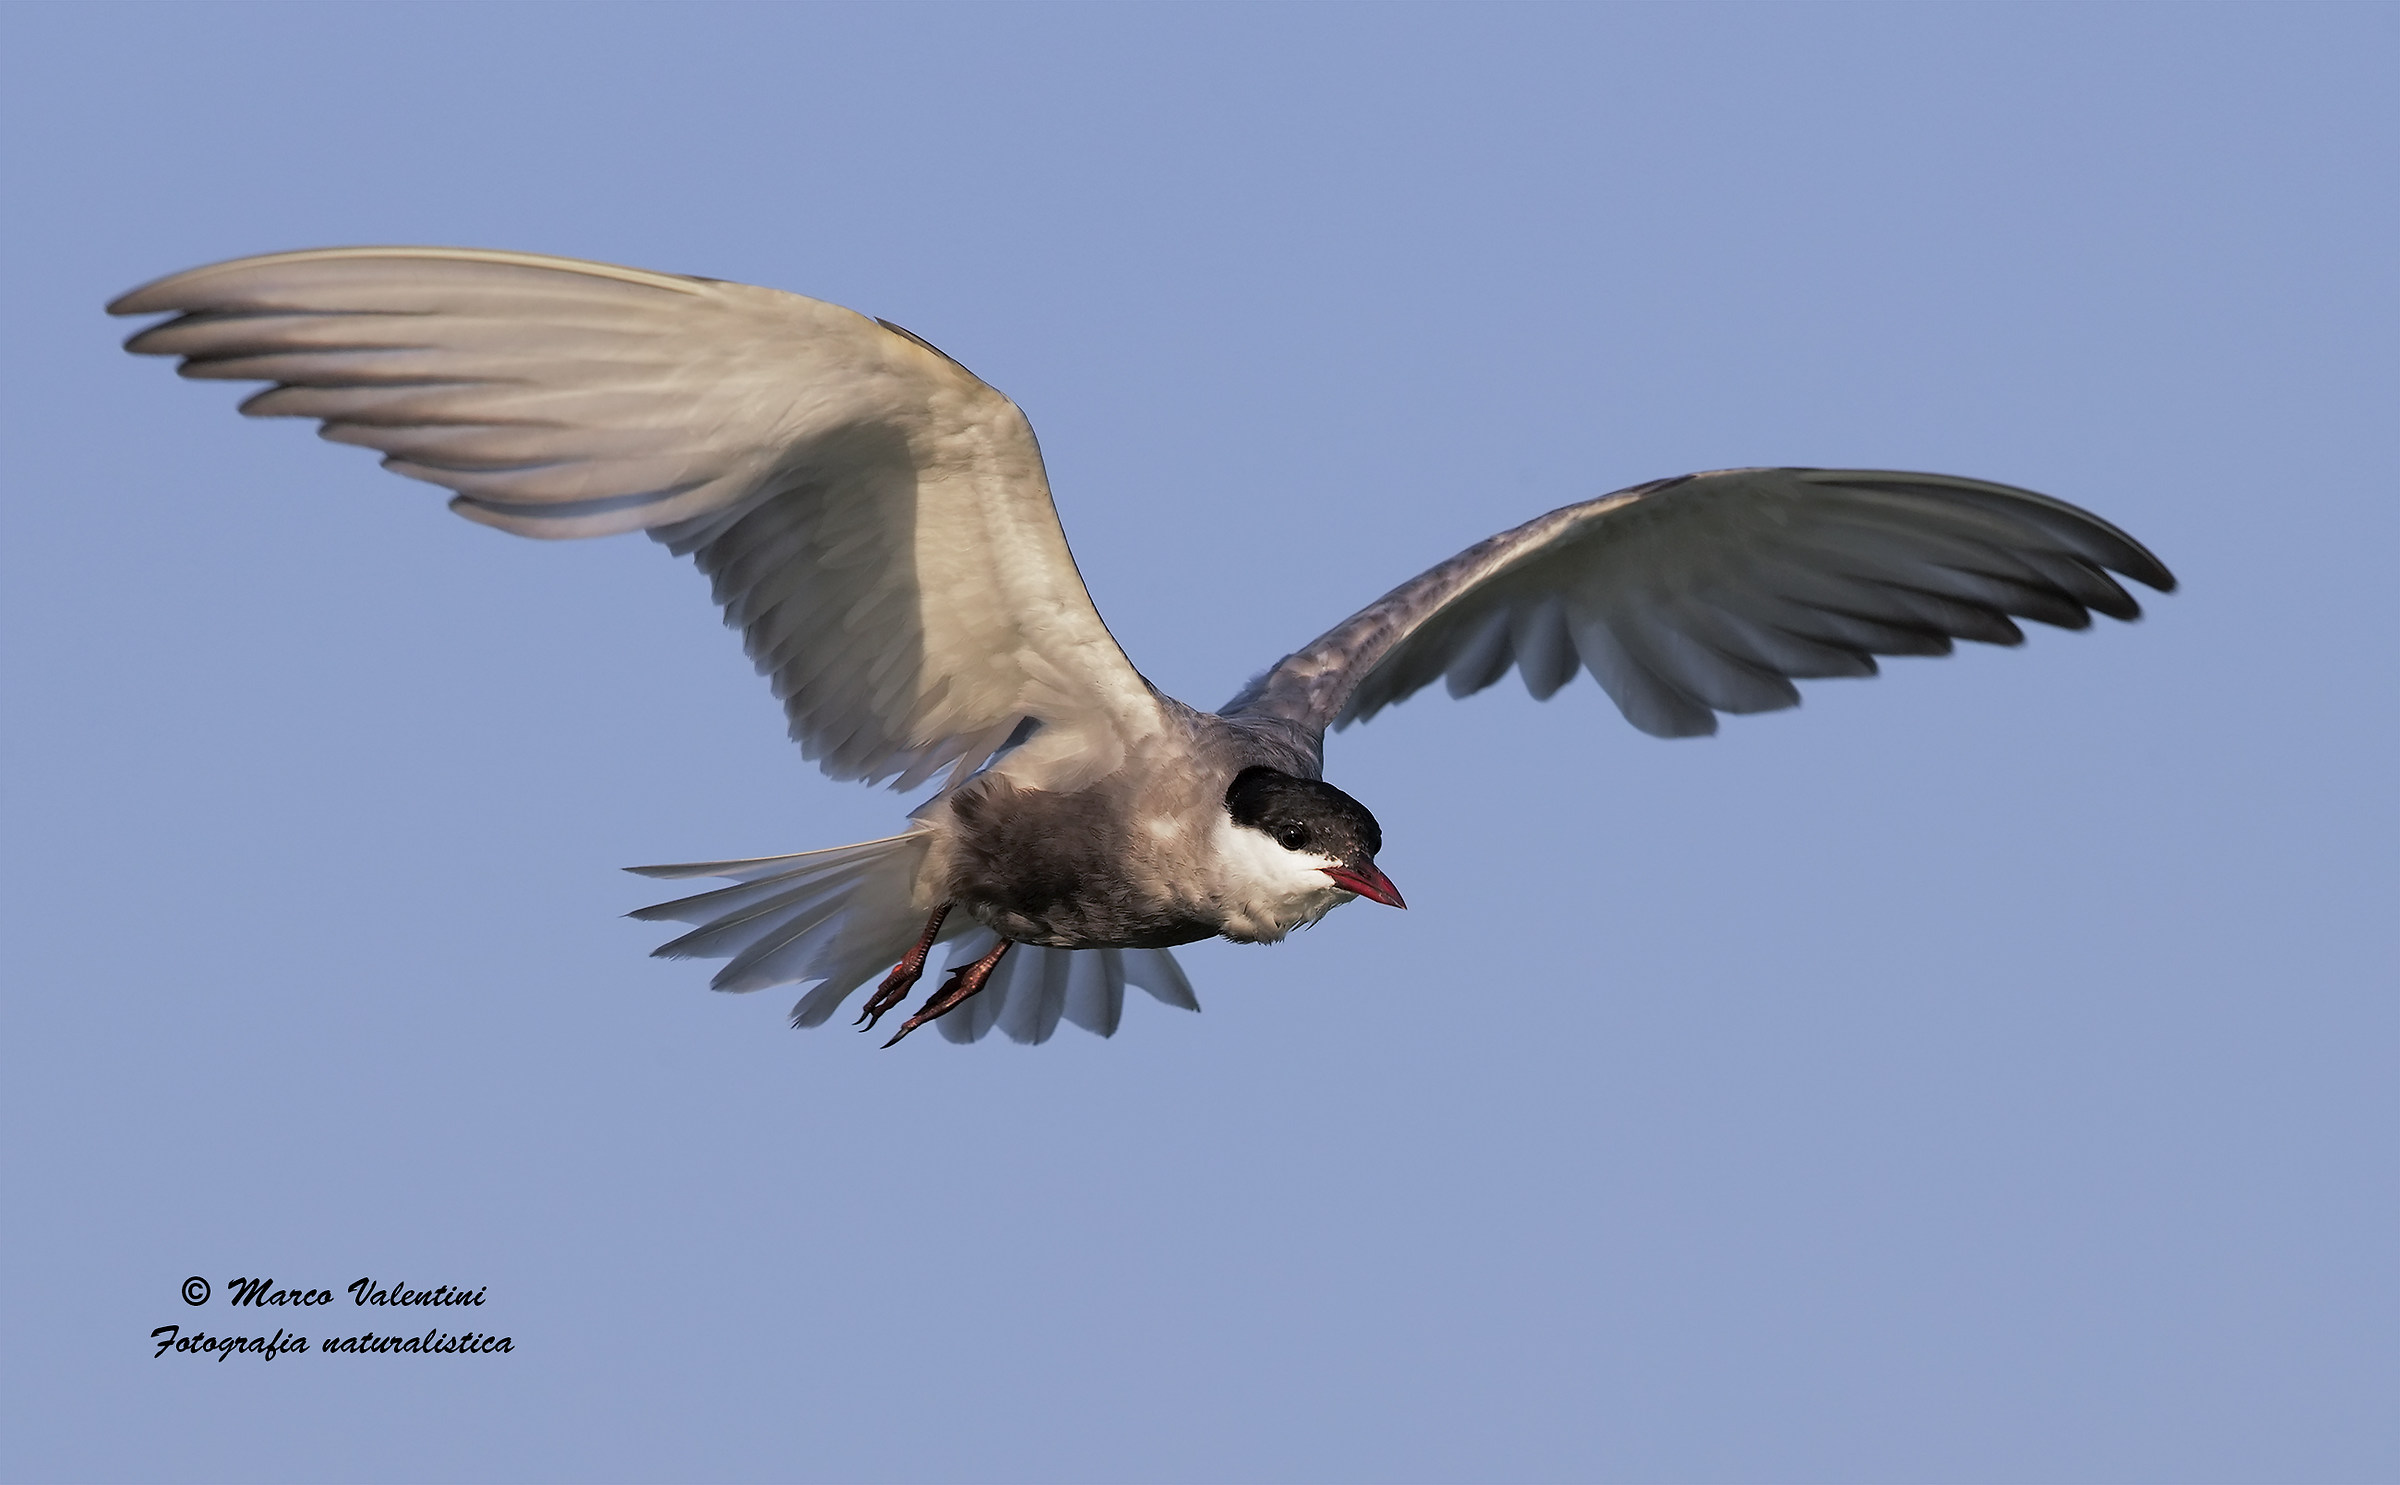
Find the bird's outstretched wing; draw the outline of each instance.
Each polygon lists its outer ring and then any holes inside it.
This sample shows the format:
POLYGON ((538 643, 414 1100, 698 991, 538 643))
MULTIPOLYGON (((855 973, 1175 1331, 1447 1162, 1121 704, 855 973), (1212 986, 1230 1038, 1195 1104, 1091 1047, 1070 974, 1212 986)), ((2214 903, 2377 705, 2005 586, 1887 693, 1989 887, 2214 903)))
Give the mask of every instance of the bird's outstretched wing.
POLYGON ((1106 630, 1079 577, 1057 520, 1033 432, 1015 404, 916 336, 827 303, 756 287, 537 255, 447 248, 337 248, 249 258, 184 272, 125 294, 111 312, 175 316, 131 337, 129 351, 182 357, 185 377, 274 382, 242 405, 244 413, 319 418, 324 438, 378 448, 393 471, 450 488, 459 514, 522 536, 565 538, 644 530, 698 564, 788 713, 791 735, 834 777, 918 784, 946 765, 974 768, 1028 718, 1070 734, 1100 758, 1158 726, 1158 702, 1106 630))
POLYGON ((1654 482, 1552 512, 1487 540, 1404 584, 1253 680, 1225 712, 1277 717, 1317 729, 1369 718, 1441 677, 1454 697, 1484 689, 1517 666, 1531 695, 1544 700, 1586 667, 1638 729, 1664 737, 1713 734, 1717 712, 1750 713, 1797 705, 1794 679, 1875 674, 1874 654, 1946 655, 1955 638, 2014 645, 2023 639, 2011 616, 2082 629, 2093 611, 2130 621, 2140 608, 2107 571, 2171 592, 2175 579, 2155 557, 2123 532, 2075 506, 2019 488, 1949 476, 1883 471, 1761 468, 1719 471, 1654 482))

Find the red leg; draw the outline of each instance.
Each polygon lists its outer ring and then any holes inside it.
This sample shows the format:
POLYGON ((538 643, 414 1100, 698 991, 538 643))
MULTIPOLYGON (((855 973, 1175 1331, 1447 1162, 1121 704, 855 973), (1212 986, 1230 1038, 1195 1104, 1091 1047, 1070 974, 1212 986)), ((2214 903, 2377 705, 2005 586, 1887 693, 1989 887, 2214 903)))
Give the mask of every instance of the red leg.
POLYGON ((987 955, 971 964, 952 970, 945 984, 916 1014, 911 1017, 884 1047, 889 1048, 919 1026, 945 1015, 982 989, 1013 941, 1002 939, 987 955))
POLYGON ((950 905, 945 903, 935 909, 914 947, 887 976, 863 1009, 855 1025, 862 1030, 871 1029, 884 1013, 898 1005, 919 979, 950 905))

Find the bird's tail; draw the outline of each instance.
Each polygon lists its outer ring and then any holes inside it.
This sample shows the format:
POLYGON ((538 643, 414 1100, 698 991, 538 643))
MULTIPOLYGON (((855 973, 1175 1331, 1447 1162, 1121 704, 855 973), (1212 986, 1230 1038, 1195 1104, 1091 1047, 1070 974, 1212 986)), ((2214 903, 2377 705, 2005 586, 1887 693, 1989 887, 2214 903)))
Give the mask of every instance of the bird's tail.
POLYGON ((783 983, 819 982, 794 1017, 812 1026, 828 1018, 843 996, 886 970, 913 946, 924 918, 912 901, 914 883, 932 840, 929 831, 911 830, 893 837, 788 856, 630 868, 641 875, 663 878, 722 877, 736 884, 638 910, 629 916, 646 921, 673 920, 696 925, 693 930, 653 951, 657 957, 729 959, 710 984, 721 991, 747 992, 783 983))
MULTIPOLYGON (((628 916, 647 921, 674 920, 696 926, 653 952, 660 957, 729 959, 710 984, 717 990, 744 992, 784 983, 814 983, 791 1013, 795 1027, 825 1023, 850 994, 880 976, 915 944, 924 915, 912 902, 914 884, 932 837, 913 829, 899 836, 789 856, 630 868, 639 874, 662 878, 722 877, 736 884, 638 910, 628 916)), ((976 1041, 996 1025, 1017 1042, 1045 1042, 1063 1018, 1102 1036, 1112 1035, 1121 1017, 1125 985, 1135 984, 1166 1004, 1198 1010, 1189 982, 1166 950, 1113 949, 1067 950, 1020 944, 1011 949, 983 990, 936 1024, 950 1041, 976 1041)), ((954 913, 941 937, 952 965, 980 957, 998 941, 992 931, 954 913)))

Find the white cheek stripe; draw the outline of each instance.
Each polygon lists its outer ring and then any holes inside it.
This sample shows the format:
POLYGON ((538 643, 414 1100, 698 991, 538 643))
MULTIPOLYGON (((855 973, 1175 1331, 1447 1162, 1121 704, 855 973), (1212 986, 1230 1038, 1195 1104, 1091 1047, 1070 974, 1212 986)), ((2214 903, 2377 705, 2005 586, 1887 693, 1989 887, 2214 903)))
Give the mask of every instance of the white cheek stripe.
POLYGON ((1286 850, 1261 832, 1236 826, 1229 816, 1220 816, 1211 834, 1212 859, 1217 875, 1213 893, 1230 929, 1241 936, 1276 937, 1303 923, 1311 922, 1355 896, 1331 882, 1324 869, 1339 865, 1339 859, 1312 852, 1286 850))
POLYGON ((1339 865, 1339 859, 1315 853, 1287 850, 1262 833, 1234 825, 1228 815, 1214 833, 1215 854, 1227 873, 1229 883, 1270 890, 1320 889, 1328 883, 1322 869, 1339 865))

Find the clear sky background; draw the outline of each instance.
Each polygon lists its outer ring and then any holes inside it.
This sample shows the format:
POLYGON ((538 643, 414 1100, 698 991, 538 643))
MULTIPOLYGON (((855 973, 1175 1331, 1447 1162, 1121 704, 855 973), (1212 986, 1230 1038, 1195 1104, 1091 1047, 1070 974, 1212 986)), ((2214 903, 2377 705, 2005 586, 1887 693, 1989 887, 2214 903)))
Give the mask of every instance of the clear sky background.
MULTIPOLYGON (((5 829, 0 1474, 27 1479, 2387 1481, 2400 1474, 2395 808, 2400 11, 2389 7, 1158 8, 90 7, 0 10, 5 829), (1538 706, 1512 680, 1468 704, 1429 694, 1333 742, 1329 775, 1377 811, 1410 913, 1355 904, 1284 947, 1187 950, 1204 1015, 1135 1000, 1116 1039, 960 1046, 785 1029, 786 992, 720 997, 621 914, 659 895, 620 865, 798 850, 888 833, 907 801, 816 777, 691 573, 642 540, 541 546, 457 521, 434 492, 121 352, 104 300, 163 273, 242 253, 351 242, 459 243, 558 252, 792 288, 908 324, 1021 401, 1041 434, 1066 526, 1102 612, 1155 681, 1201 706, 1405 576, 1528 515, 1655 476, 1762 462, 1934 469, 2019 483, 2089 505, 2151 544, 2186 582, 2144 620, 1809 687, 1807 706, 1671 745, 1633 732, 1586 680, 1538 706), (153 1326, 244 1333, 226 1279, 480 1285, 509 1357, 151 1358, 153 1326)), ((343 1299, 291 1326, 316 1338, 393 1324, 343 1299)))

